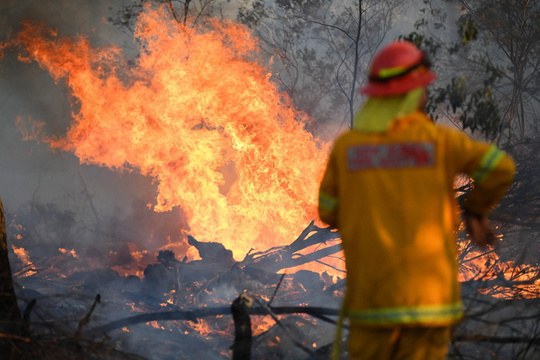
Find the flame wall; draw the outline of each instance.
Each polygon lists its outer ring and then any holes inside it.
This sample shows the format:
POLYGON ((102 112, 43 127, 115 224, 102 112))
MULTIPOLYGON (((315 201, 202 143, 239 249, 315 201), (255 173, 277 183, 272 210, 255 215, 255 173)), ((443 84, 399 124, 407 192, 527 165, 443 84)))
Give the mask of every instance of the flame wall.
POLYGON ((158 190, 155 211, 166 211, 180 205, 187 216, 191 233, 200 240, 221 242, 239 257, 252 248, 262 249, 290 242, 316 215, 317 190, 327 154, 327 145, 319 141, 303 128, 307 118, 292 107, 288 98, 277 90, 264 66, 253 60, 257 55, 257 42, 243 26, 230 22, 211 21, 205 29, 184 27, 171 18, 164 8, 148 8, 140 15, 135 36, 142 45, 140 56, 135 61, 126 59, 119 47, 110 46, 94 49, 84 37, 62 38, 45 26, 26 23, 14 42, 26 49, 22 61, 36 61, 57 80, 64 79, 74 100, 72 123, 64 137, 45 138, 52 148, 72 152, 85 164, 95 164, 122 171, 136 170, 155 179, 158 190))

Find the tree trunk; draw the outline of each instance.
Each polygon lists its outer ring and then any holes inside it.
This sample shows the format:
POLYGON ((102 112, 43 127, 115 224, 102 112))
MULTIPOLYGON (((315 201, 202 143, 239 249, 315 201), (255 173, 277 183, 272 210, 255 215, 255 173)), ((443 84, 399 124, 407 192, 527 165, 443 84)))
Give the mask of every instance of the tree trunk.
POLYGON ((0 198, 0 358, 5 355, 10 354, 14 344, 21 336, 23 331, 21 314, 17 303, 17 299, 15 294, 12 275, 8 257, 7 236, 6 232, 4 211, 2 203, 0 198))
POLYGON ((235 327, 235 338, 232 347, 233 353, 232 360, 251 360, 251 347, 252 337, 250 316, 248 306, 249 308, 251 300, 242 295, 233 301, 231 308, 235 327))

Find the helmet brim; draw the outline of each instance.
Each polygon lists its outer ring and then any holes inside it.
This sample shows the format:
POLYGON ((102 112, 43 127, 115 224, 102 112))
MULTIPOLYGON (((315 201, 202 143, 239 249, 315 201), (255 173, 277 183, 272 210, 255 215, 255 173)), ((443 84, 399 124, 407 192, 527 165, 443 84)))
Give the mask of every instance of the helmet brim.
POLYGON ((360 89, 360 93, 368 96, 381 97, 395 96, 404 94, 418 87, 425 87, 432 83, 436 78, 436 74, 429 70, 425 70, 420 72, 412 72, 402 77, 386 80, 388 81, 369 81, 365 86, 360 89))

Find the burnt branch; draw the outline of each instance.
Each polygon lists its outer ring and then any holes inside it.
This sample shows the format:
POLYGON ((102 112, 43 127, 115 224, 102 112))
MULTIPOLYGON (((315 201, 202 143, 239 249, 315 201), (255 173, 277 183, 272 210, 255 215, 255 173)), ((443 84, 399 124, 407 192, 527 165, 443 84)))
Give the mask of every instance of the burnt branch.
POLYGON ((294 344, 300 348, 305 352, 311 356, 314 352, 310 349, 305 346, 300 342, 296 340, 294 336, 291 332, 289 328, 284 325, 283 324, 278 318, 276 314, 273 311, 271 307, 263 303, 263 302, 256 298, 254 298, 254 299, 259 305, 262 309, 266 310, 268 315, 270 315, 277 325, 281 327, 286 335, 291 339, 294 344))
POLYGON ((80 321, 78 327, 75 337, 75 338, 78 344, 80 342, 82 330, 85 325, 89 323, 90 319, 90 317, 92 314, 97 304, 100 303, 101 298, 100 294, 97 294, 93 303, 89 311, 85 317, 80 321))
MULTIPOLYGON (((179 320, 196 321, 201 318, 222 315, 232 315, 231 307, 217 307, 215 308, 201 308, 189 310, 182 310, 141 314, 117 320, 107 324, 92 328, 85 332, 85 336, 99 336, 103 334, 120 328, 153 321, 166 321, 179 320)), ((268 307, 275 315, 294 314, 298 314, 303 313, 320 319, 324 321, 335 322, 327 316, 339 316, 339 310, 335 309, 319 307, 285 306, 283 307, 268 307)), ((268 315, 268 310, 260 307, 249 308, 249 315, 268 315)))
POLYGON ((321 228, 315 225, 313 220, 292 244, 284 246, 275 247, 263 252, 256 252, 252 254, 248 254, 244 260, 239 265, 242 267, 256 268, 275 273, 283 269, 298 266, 309 262, 316 261, 328 256, 335 254, 341 250, 341 245, 333 245, 311 253, 308 255, 303 255, 298 252, 315 245, 326 245, 328 241, 339 239, 339 234, 335 231, 329 228, 321 228))
POLYGON ((272 303, 275 298, 276 295, 279 289, 286 274, 286 272, 284 272, 280 278, 280 279, 275 289, 273 294, 268 303, 268 307, 272 303))

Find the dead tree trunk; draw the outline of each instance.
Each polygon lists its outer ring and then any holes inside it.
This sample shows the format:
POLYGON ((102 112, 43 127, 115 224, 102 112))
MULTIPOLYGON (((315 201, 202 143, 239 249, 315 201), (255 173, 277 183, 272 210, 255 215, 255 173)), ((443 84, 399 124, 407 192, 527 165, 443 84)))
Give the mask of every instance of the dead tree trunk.
POLYGON ((2 203, 0 198, 0 359, 4 355, 10 354, 17 340, 21 340, 23 332, 22 320, 15 293, 14 288, 12 275, 8 257, 7 236, 6 232, 4 211, 2 203))
POLYGON ((251 299, 244 294, 235 299, 231 307, 235 328, 235 338, 232 347, 233 353, 232 360, 251 360, 251 342, 252 340, 251 323, 249 312, 249 307, 251 304, 251 299))

